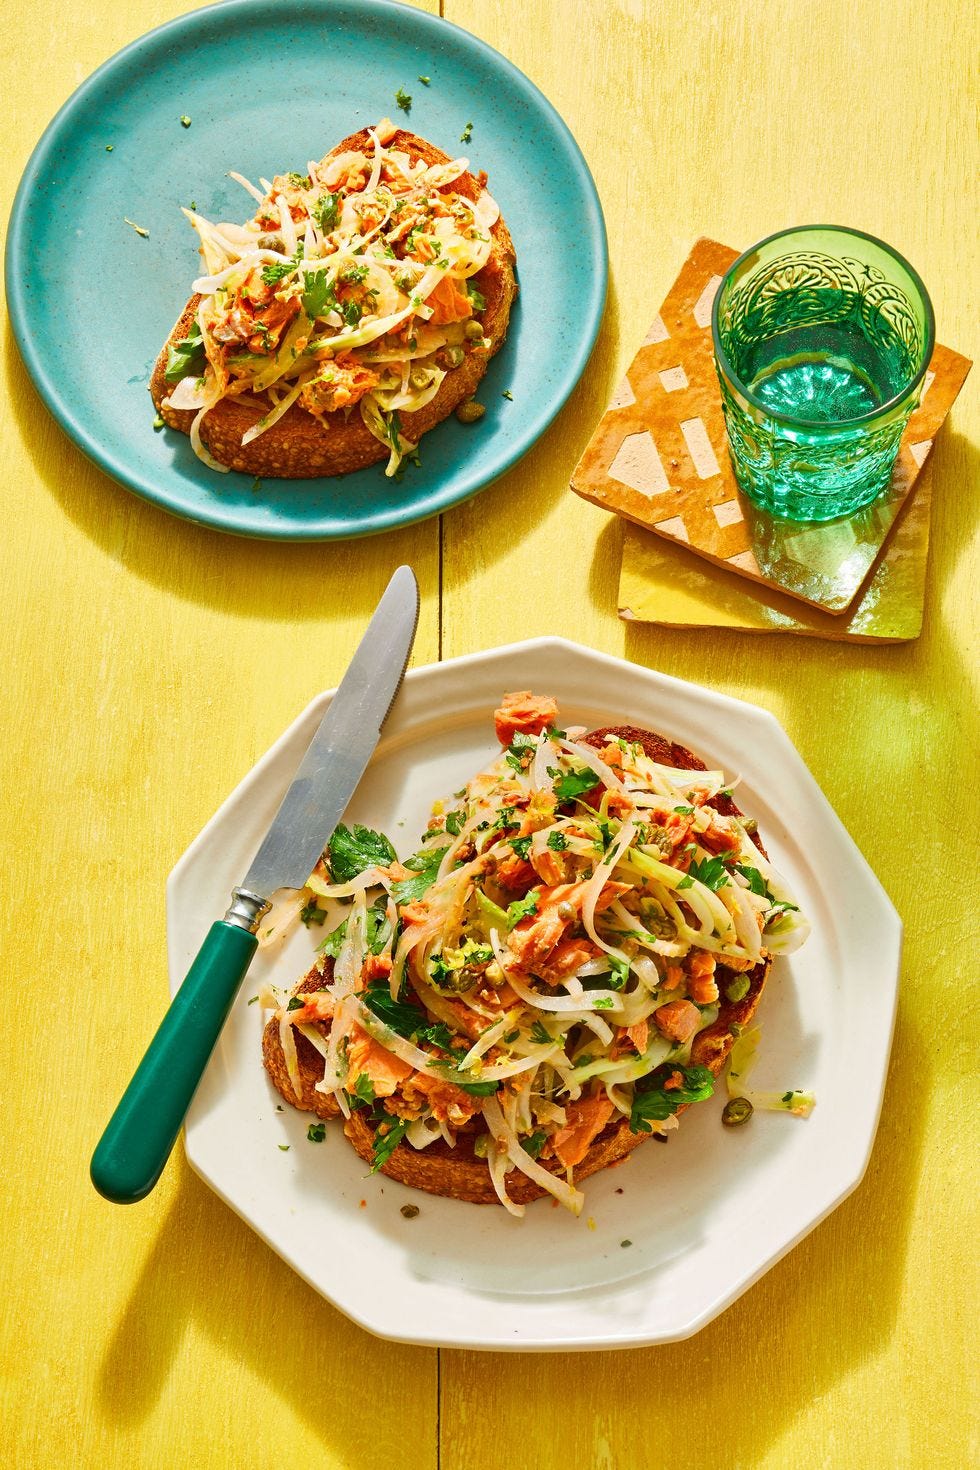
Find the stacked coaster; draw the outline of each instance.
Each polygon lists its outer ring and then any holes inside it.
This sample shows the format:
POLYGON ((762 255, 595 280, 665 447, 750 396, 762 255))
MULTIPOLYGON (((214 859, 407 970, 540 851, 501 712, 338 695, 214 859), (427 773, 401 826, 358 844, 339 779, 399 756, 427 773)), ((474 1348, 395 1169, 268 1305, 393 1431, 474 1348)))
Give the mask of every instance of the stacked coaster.
POLYGON ((704 238, 695 244, 575 470, 571 484, 576 493, 632 522, 625 537, 620 588, 620 616, 676 626, 736 627, 752 631, 781 631, 848 640, 897 641, 916 637, 920 631, 929 531, 929 488, 920 475, 936 434, 971 367, 969 360, 937 344, 919 405, 909 420, 888 492, 853 518, 819 524, 795 523, 764 515, 738 490, 730 464, 711 341, 711 306, 722 277, 739 252, 704 238))

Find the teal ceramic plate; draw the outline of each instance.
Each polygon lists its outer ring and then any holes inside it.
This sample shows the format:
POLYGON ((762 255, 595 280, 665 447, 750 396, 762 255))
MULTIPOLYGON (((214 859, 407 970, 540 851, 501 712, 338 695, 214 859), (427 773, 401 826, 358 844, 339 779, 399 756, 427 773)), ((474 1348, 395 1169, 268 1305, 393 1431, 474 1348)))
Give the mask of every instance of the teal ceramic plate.
POLYGON ((14 333, 27 368, 48 408, 81 449, 119 482, 178 515, 230 532, 261 537, 311 540, 362 536, 431 516, 469 497, 511 467, 546 429, 578 381, 595 341, 604 305, 607 271, 604 223, 593 180, 571 133, 545 98, 515 67, 478 39, 430 14, 380 0, 226 0, 155 29, 108 61, 67 102, 42 137, 26 169, 14 205, 7 242, 6 290, 14 333), (422 440, 422 465, 394 484, 376 466, 345 478, 255 483, 248 476, 214 474, 195 459, 185 435, 155 431, 147 385, 156 355, 181 310, 197 268, 196 239, 179 210, 192 201, 210 218, 246 219, 250 198, 225 175, 233 168, 252 178, 304 167, 350 132, 396 111, 394 93, 401 87, 413 98, 407 125, 454 156, 463 151, 459 135, 472 122, 467 157, 484 170, 515 240, 521 292, 504 349, 494 358, 480 392, 487 416, 475 427, 449 420, 422 440), (123 221, 128 217, 150 233, 143 238, 123 221))

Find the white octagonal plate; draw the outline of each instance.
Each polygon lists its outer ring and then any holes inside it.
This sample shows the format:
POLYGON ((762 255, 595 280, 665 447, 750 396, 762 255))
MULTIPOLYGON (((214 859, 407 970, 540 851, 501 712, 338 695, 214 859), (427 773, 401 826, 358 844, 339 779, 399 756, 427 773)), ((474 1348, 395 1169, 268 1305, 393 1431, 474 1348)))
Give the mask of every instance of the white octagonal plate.
MULTIPOLYGON (((556 695, 566 724, 634 723, 676 738, 729 775, 741 774, 739 805, 758 819, 771 856, 792 884, 814 928, 800 953, 775 963, 758 1015, 764 1029, 757 1085, 815 1090, 818 1101, 810 1120, 760 1113, 742 1130, 722 1128, 720 1096, 688 1112, 666 1147, 650 1141, 622 1165, 590 1178, 581 1220, 541 1200, 518 1222, 502 1210, 423 1195, 380 1176, 370 1177, 335 1123, 321 1145, 306 1140, 309 1115, 275 1109, 279 1100, 261 1068, 259 1007, 248 1003, 263 979, 288 987, 307 969, 320 934, 300 928, 280 950, 258 954, 193 1103, 185 1133, 191 1166, 312 1286, 365 1328, 386 1338, 432 1345, 529 1350, 607 1348, 668 1342, 691 1335, 722 1311, 859 1184, 870 1156, 884 1085, 896 998, 902 927, 896 912, 775 718, 761 709, 557 639, 544 638, 411 671, 395 704, 379 747, 346 816, 389 833, 402 857, 415 850, 434 799, 453 791, 497 752, 491 713, 505 690, 528 688, 556 695), (414 1220, 399 1213, 408 1201, 420 1207, 414 1220)), ((168 949, 172 990, 177 988, 210 925, 243 875, 331 695, 316 698, 238 787, 176 865, 168 883, 168 949)))

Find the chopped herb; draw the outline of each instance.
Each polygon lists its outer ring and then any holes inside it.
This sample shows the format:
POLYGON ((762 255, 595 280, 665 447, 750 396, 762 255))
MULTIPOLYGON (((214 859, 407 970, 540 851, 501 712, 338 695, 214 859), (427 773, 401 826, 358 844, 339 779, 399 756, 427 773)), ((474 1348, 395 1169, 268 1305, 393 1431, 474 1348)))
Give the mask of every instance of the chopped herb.
POLYGON ((500 810, 493 824, 492 830, 504 830, 515 825, 513 817, 517 807, 504 805, 500 810))
POLYGON ((289 1000, 286 1009, 289 1012, 304 1008, 305 1002, 297 996, 292 996, 289 1000))
POLYGON ((276 1111, 281 1113, 285 1111, 281 1104, 276 1104, 276 1111))
MULTIPOLYGON (((571 801, 585 792, 592 790, 598 783, 598 779, 593 771, 588 768, 580 768, 564 773, 557 771, 553 772, 557 777, 554 784, 554 793, 560 803, 571 801)), ((552 768, 549 768, 549 774, 552 774, 552 768)))
POLYGON ((351 1096, 356 1100, 358 1105, 368 1105, 375 1102, 376 1096, 374 1085, 370 1077, 365 1073, 361 1073, 356 1077, 351 1096))
POLYGON ((758 869, 752 866, 736 863, 734 867, 747 881, 751 892, 759 896, 772 898, 764 878, 758 869))
POLYGON ((533 1160, 538 1158, 547 1140, 547 1135, 544 1131, 539 1129, 521 1140, 521 1147, 533 1160))
POLYGON ((781 1100, 783 1103, 787 1103, 791 1102, 795 1092, 791 1090, 786 1092, 782 1097, 781 1100))
POLYGON ((411 112, 412 98, 410 94, 406 94, 400 86, 394 97, 397 106, 407 114, 411 112))
POLYGON ((474 313, 480 313, 484 311, 486 307, 486 303, 485 298, 478 288, 473 284, 471 280, 466 280, 466 290, 470 303, 472 309, 474 313))
POLYGON ((110 144, 105 146, 105 152, 113 152, 113 145, 110 144))
POLYGON ((621 1248, 627 1248, 631 1247, 632 1243, 631 1239, 625 1239, 620 1242, 621 1248))
POLYGON ((558 852, 566 850, 568 846, 567 839, 562 831, 556 829, 549 833, 546 844, 547 848, 553 851, 558 852))
POLYGON ((688 815, 692 815, 694 812, 694 807, 689 805, 681 805, 673 808, 673 812, 677 814, 688 815))
POLYGON ((518 773, 525 771, 530 764, 538 743, 534 736, 517 731, 508 749, 505 759, 506 763, 518 773))
POLYGON ((128 225, 140 236, 144 238, 149 238, 149 231, 136 223, 127 217, 124 217, 124 222, 128 225))
POLYGON ((513 396, 510 390, 504 390, 501 395, 505 399, 509 401, 513 401, 513 396))
POLYGON ((630 972, 630 962, 615 955, 609 955, 608 960, 611 968, 611 972, 608 983, 611 989, 618 990, 623 989, 628 980, 630 972))
POLYGON ((331 875, 336 883, 347 883, 365 870, 377 866, 386 866, 396 859, 395 849, 385 835, 357 824, 350 828, 340 823, 335 830, 328 845, 327 856, 331 875))
POLYGON ((395 882, 391 889, 391 895, 397 905, 406 904, 420 899, 435 881, 444 855, 448 850, 448 846, 439 849, 420 852, 406 860, 404 866, 417 876, 395 882))
POLYGON ((416 78, 420 83, 426 86, 430 86, 431 78, 428 76, 420 75, 416 78))
POLYGON ((298 189, 307 189, 311 187, 311 178, 307 175, 303 175, 295 171, 292 171, 287 174, 287 180, 289 184, 298 189))
POLYGON ((523 899, 515 901, 508 905, 507 914, 508 928, 512 929, 523 919, 538 913, 538 893, 536 889, 532 889, 523 899))
POLYGON ((519 1038, 520 1032, 518 1028, 509 1032, 501 1038, 502 1043, 506 1045, 510 1045, 519 1038))
POLYGON ((528 860, 532 840, 532 836, 527 836, 510 839, 509 844, 519 858, 528 860))
POLYGON ((473 122, 468 122, 465 126, 463 131, 460 136, 460 142, 467 143, 471 141, 473 125, 473 122))
POLYGON ((255 995, 249 999, 247 1003, 250 1006, 258 1001, 259 998, 258 995, 255 995))
POLYGON ((359 283, 365 280, 369 272, 369 266, 365 264, 351 265, 343 271, 340 276, 341 281, 347 283, 359 283))
POLYGON ((281 1152, 289 1151, 290 1145, 279 1145, 278 1147, 281 1152))
POLYGON ((447 814, 445 824, 445 829, 447 833, 454 836, 458 836, 462 829, 465 819, 465 814, 460 811, 452 811, 447 814))
POLYGON ((598 1010, 610 1010, 613 1006, 613 1001, 611 997, 596 997, 592 1002, 593 1009, 598 1010))
POLYGON ((191 125, 191 119, 187 114, 182 114, 179 119, 181 126, 188 129, 191 125))
POLYGON ((326 1132, 326 1126, 324 1122, 320 1121, 321 1122, 311 1123, 308 1129, 307 1138, 310 1142, 317 1143, 321 1143, 325 1140, 326 1132))
POLYGON ((629 1129, 634 1133, 652 1131, 651 1122, 663 1121, 677 1112, 680 1105, 705 1100, 713 1093, 713 1079, 709 1069, 699 1065, 688 1067, 667 1063, 659 1066, 635 1084, 629 1129), (666 1090, 665 1083, 673 1079, 675 1072, 681 1076, 681 1085, 666 1090))
POLYGON ((418 1217, 420 1213, 419 1206, 412 1204, 406 1204, 400 1207, 400 1214, 406 1219, 413 1219, 418 1217))
POLYGON ((308 927, 312 924, 322 925, 327 916, 327 911, 319 907, 315 898, 310 898, 300 911, 300 919, 303 924, 308 927))
POLYGON ((374 1013, 383 1024, 403 1038, 417 1043, 425 1041, 444 1050, 450 1050, 453 1038, 452 1031, 442 1022, 430 1023, 427 1014, 414 1004, 392 999, 387 984, 369 987, 362 995, 363 1003, 374 1013))
POLYGON ((491 1096, 498 1091, 500 1083, 496 1081, 478 1081, 470 1082, 462 1081, 457 1075, 453 1075, 452 1082, 463 1091, 474 1096, 491 1096))
POLYGON ((530 1039, 537 1044, 551 1044, 553 1039, 541 1021, 536 1019, 532 1024, 530 1031, 530 1039))
POLYGON ((687 876, 678 883, 678 889, 684 889, 693 886, 694 881, 698 881, 713 891, 717 891, 731 881, 722 857, 711 857, 699 862, 695 860, 691 861, 687 876))
POLYGON ((166 426, 163 418, 159 414, 154 418, 152 426, 155 432, 158 432, 166 426))
POLYGON ((337 304, 335 294, 326 270, 305 274, 305 288, 301 297, 302 308, 312 322, 324 315, 337 304))
POLYGON ((410 1120, 405 1118, 397 1118, 381 1125, 374 1136, 372 1173, 378 1172, 389 1160, 406 1133, 410 1120))
MULTIPOLYGON (((369 951, 376 955, 383 951, 392 937, 392 926, 385 911, 386 906, 382 900, 383 907, 373 906, 367 910, 365 917, 365 938, 369 951)), ((339 954, 347 932, 348 919, 346 919, 329 934, 318 947, 318 952, 336 959, 339 954)))
POLYGON ((359 324, 363 313, 363 308, 361 304, 352 299, 344 303, 342 310, 342 314, 344 321, 348 327, 353 328, 359 324))
POLYGON ((329 192, 320 197, 312 207, 312 215, 315 222, 322 233, 328 233, 335 229, 339 219, 341 194, 329 192))

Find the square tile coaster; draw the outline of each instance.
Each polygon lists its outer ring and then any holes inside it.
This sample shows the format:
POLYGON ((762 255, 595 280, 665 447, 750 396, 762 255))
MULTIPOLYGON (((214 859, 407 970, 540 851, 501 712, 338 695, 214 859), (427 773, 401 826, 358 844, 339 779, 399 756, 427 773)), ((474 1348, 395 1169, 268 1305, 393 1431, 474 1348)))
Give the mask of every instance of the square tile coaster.
POLYGON ((756 510, 737 488, 730 465, 720 395, 713 362, 710 323, 713 298, 737 251, 709 239, 697 241, 603 416, 572 477, 571 488, 580 495, 737 574, 833 614, 841 614, 853 604, 919 474, 937 433, 971 366, 970 360, 938 344, 925 379, 922 401, 909 421, 888 493, 855 517, 822 524, 802 524, 779 520, 756 510))
POLYGON ((931 474, 925 473, 908 500, 864 589, 844 614, 832 614, 751 582, 703 560, 696 561, 682 548, 629 523, 625 528, 619 591, 619 614, 628 621, 645 621, 676 628, 727 628, 750 632, 779 632, 839 641, 870 643, 909 641, 921 632, 931 512, 931 474))

